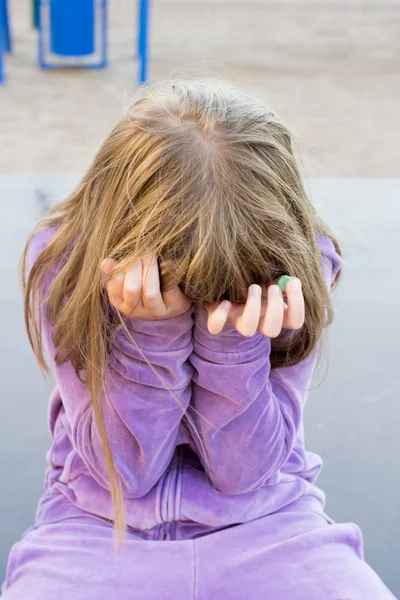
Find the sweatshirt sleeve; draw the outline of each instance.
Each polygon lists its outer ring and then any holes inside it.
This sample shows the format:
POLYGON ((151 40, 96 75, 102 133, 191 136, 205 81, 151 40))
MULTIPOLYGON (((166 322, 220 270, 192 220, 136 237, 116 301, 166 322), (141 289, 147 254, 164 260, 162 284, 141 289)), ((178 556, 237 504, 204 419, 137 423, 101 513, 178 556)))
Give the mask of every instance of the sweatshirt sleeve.
MULTIPOLYGON (((191 435, 191 440, 208 476, 219 491, 229 494, 238 494, 252 491, 272 481, 292 453, 302 421, 303 408, 315 366, 316 352, 296 366, 271 370, 270 362, 271 340, 258 332, 254 336, 247 338, 238 333, 232 325, 227 324, 219 335, 209 334, 207 327, 207 311, 202 307, 196 307, 193 337, 193 351, 189 359, 194 368, 192 380, 191 418, 199 436, 195 432, 191 423, 186 423, 191 435)), ((319 239, 322 264, 326 283, 329 289, 334 276, 341 267, 342 262, 330 239, 325 237, 319 239)))
MULTIPOLYGON (((154 321, 132 318, 127 320, 128 331, 152 366, 155 372, 150 369, 141 353, 130 340, 121 326, 116 330, 112 341, 104 388, 101 394, 101 402, 108 436, 116 469, 121 478, 125 495, 134 498, 142 497, 153 487, 167 467, 175 449, 180 423, 190 401, 190 388, 193 369, 187 359, 192 350, 193 309, 189 309, 185 314, 169 319, 154 321)), ((109 489, 105 458, 88 389, 76 376, 72 365, 68 362, 58 366, 54 360, 55 350, 52 340, 52 328, 46 318, 45 294, 41 303, 42 331, 50 362, 65 412, 68 434, 74 449, 93 478, 105 489, 109 489)), ((34 262, 46 245, 46 232, 32 239, 27 266, 34 262)), ((54 275, 50 274, 44 286, 45 293, 54 275)))

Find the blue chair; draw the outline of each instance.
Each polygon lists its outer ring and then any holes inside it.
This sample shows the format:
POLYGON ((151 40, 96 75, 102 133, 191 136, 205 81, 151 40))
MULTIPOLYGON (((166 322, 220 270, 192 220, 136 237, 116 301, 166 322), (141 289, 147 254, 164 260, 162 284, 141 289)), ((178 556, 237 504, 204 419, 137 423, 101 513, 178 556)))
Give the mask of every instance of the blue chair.
POLYGON ((0 0, 0 28, 2 40, 3 47, 7 53, 12 53, 12 47, 10 30, 9 21, 9 16, 7 0, 0 0))
POLYGON ((3 16, 0 12, 0 85, 2 84, 4 80, 3 63, 3 16))
POLYGON ((7 0, 0 0, 0 85, 4 80, 4 53, 6 52, 11 53, 12 48, 9 21, 9 16, 7 0))
POLYGON ((40 0, 32 0, 32 19, 33 27, 35 28, 39 28, 40 22, 40 0))
MULTIPOLYGON (((32 0, 33 18, 34 26, 39 27, 39 66, 44 69, 66 67, 93 67, 100 68, 106 66, 106 0, 32 0), (95 24, 101 21, 101 43, 98 39, 99 27, 95 24), (102 49, 99 53, 99 43, 102 49), (92 57, 97 56, 97 60, 92 57)), ((138 27, 137 44, 138 68, 138 82, 143 85, 148 79, 149 0, 138 0, 138 27)))
POLYGON ((138 82, 142 84, 147 82, 148 76, 148 41, 149 19, 149 0, 138 0, 139 7, 138 30, 138 41, 137 50, 139 65, 138 82))
POLYGON ((38 0, 40 12, 38 16, 39 32, 39 66, 44 69, 68 67, 91 68, 104 68, 107 63, 106 19, 107 15, 107 0, 38 0))

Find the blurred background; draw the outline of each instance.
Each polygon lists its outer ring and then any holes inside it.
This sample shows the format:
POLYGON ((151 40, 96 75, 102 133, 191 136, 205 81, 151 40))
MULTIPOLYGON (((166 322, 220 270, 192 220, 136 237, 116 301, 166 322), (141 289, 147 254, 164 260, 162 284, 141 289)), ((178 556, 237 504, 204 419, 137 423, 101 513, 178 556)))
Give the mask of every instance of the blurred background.
MULTIPOLYGON (((400 387, 398 378, 400 325, 395 312, 399 305, 400 197, 400 0, 312 0, 152 0, 148 17, 148 71, 150 80, 170 75, 210 75, 228 79, 266 101, 289 123, 298 139, 308 177, 307 185, 315 203, 342 243, 345 261, 343 282, 335 294, 336 320, 329 333, 327 355, 317 372, 305 414, 307 448, 323 456, 326 465, 318 482, 327 494, 327 511, 335 520, 356 522, 363 530, 366 559, 395 594, 400 596, 398 561, 400 530, 400 387)), ((49 392, 34 361, 24 332, 21 296, 17 278, 18 261, 29 231, 52 204, 68 194, 90 163, 94 153, 138 87, 137 31, 139 27, 137 2, 125 0, 108 0, 108 67, 104 69, 38 69, 38 29, 32 26, 32 4, 26 0, 8 2, 12 52, 4 56, 0 103, 0 265, 3 272, 0 299, 3 321, 0 346, 0 390, 3 407, 0 423, 0 579, 3 580, 9 548, 33 522, 37 500, 43 490, 45 455, 49 445, 46 415, 49 392)))

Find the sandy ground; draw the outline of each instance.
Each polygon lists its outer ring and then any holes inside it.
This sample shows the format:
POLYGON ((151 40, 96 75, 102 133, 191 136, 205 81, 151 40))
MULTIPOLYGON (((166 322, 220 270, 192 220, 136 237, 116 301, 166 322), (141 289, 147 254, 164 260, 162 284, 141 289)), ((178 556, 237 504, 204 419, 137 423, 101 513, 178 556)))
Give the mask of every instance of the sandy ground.
MULTIPOLYGON (((176 71, 180 74, 193 71, 223 75, 263 98, 290 123, 298 136, 303 140, 306 166, 311 176, 396 177, 400 176, 400 127, 398 115, 400 92, 400 1, 379 0, 374 2, 327 0, 314 1, 196 0, 154 0, 152 8, 151 45, 151 77, 156 78, 176 71)), ((103 71, 72 71, 40 72, 36 66, 36 32, 31 29, 29 3, 25 0, 13 0, 11 10, 15 51, 6 61, 7 83, 0 91, 0 173, 82 173, 89 163, 92 155, 136 88, 135 31, 136 3, 126 0, 110 0, 110 68, 103 71)))

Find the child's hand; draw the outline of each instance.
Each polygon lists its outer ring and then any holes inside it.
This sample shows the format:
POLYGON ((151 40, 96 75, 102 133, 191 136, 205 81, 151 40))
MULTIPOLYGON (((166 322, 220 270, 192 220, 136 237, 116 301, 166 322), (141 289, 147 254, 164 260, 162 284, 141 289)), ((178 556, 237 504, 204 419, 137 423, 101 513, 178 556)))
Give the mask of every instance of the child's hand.
MULTIPOLYGON (((178 286, 162 294, 160 288, 159 270, 156 257, 152 254, 148 254, 144 259, 137 262, 124 273, 109 278, 106 285, 110 303, 121 312, 127 316, 141 319, 156 320, 166 319, 181 315, 190 309, 191 303, 178 286)), ((117 264, 113 259, 106 259, 102 265, 103 272, 108 275, 116 268, 117 264)))
POLYGON ((247 337, 254 335, 257 331, 268 337, 273 338, 277 337, 283 328, 294 330, 300 329, 304 323, 304 300, 299 279, 291 278, 286 287, 287 305, 284 301, 282 292, 278 285, 272 285, 267 289, 265 285, 261 286, 255 284, 250 286, 246 304, 233 304, 228 301, 217 303, 205 304, 208 313, 208 328, 210 333, 217 334, 221 332, 226 322, 234 326, 238 332, 247 337))

